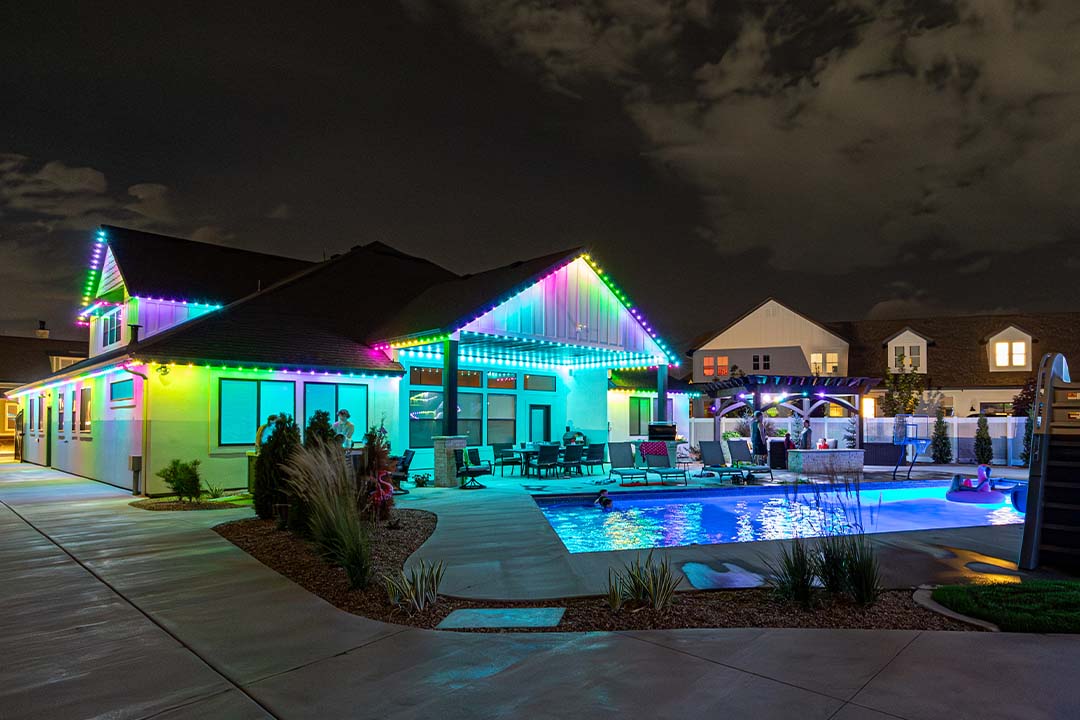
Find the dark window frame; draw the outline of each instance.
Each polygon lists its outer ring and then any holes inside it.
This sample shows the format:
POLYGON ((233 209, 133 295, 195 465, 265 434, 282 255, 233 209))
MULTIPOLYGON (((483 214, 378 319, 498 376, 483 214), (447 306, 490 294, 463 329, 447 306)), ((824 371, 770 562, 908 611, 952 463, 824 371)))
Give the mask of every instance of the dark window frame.
POLYGON ((558 386, 557 376, 553 375, 526 373, 523 373, 523 391, 538 392, 557 392, 558 386), (552 388, 529 388, 529 378, 539 378, 550 379, 552 382, 552 388))
POLYGON ((128 379, 116 381, 109 384, 109 398, 110 402, 121 402, 135 399, 134 398, 134 378, 128 378, 128 379), (127 385, 131 387, 130 395, 119 397, 116 396, 116 387, 123 385, 127 385))
POLYGON ((628 417, 629 435, 632 437, 640 437, 648 435, 648 426, 652 419, 652 413, 655 399, 647 396, 630 396, 628 399, 629 403, 628 408, 628 417), (645 432, 641 432, 642 428, 641 417, 641 410, 643 403, 646 410, 647 417, 644 423, 644 428, 645 432), (637 417, 637 424, 635 427, 635 414, 637 417))
POLYGON ((81 435, 91 433, 93 420, 92 406, 93 388, 89 386, 85 386, 79 389, 79 427, 81 435))
POLYGON ((293 388, 293 409, 295 415, 295 406, 296 380, 265 380, 254 378, 218 377, 217 432, 217 446, 222 447, 245 447, 254 446, 255 433, 261 424, 262 412, 262 395, 259 383, 268 382, 289 383, 293 388), (256 398, 255 423, 251 442, 243 443, 228 443, 222 442, 222 389, 224 381, 235 382, 245 382, 256 383, 255 400, 256 398))
POLYGON ((493 421, 499 423, 510 423, 512 427, 512 443, 517 443, 517 415, 518 407, 517 400, 519 396, 517 393, 498 392, 490 392, 485 394, 484 409, 484 438, 490 446, 490 436, 491 432, 490 428, 493 421), (506 418, 500 417, 492 418, 490 415, 490 397, 509 397, 513 399, 513 413, 512 417, 506 418))
MULTIPOLYGON (((361 440, 368 431, 367 422, 370 415, 371 389, 369 383, 340 383, 319 381, 305 382, 302 397, 303 425, 301 429, 302 434, 309 421, 307 386, 331 386, 335 388, 334 397, 334 407, 331 413, 331 424, 337 421, 337 413, 341 407, 340 392, 340 387, 363 387, 365 391, 365 400, 364 413, 365 425, 361 430, 361 440)), ((350 421, 352 421, 353 411, 350 411, 350 421)))

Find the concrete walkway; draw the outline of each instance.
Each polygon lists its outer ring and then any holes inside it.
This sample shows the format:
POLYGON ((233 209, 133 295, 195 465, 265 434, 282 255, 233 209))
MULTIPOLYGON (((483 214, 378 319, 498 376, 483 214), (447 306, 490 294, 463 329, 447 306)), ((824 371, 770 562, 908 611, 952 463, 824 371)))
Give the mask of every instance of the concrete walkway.
POLYGON ((26 465, 2 465, 0 475, 0 718, 100 718, 586 718, 590 717, 867 719, 882 718, 1058 718, 1074 716, 1080 700, 1074 669, 1080 664, 1080 637, 976 633, 922 633, 905 631, 695 630, 616 633, 486 635, 423 631, 375 622, 340 612, 257 562, 209 530, 212 525, 249 512, 153 513, 127 507, 130 497, 106 486, 26 465))

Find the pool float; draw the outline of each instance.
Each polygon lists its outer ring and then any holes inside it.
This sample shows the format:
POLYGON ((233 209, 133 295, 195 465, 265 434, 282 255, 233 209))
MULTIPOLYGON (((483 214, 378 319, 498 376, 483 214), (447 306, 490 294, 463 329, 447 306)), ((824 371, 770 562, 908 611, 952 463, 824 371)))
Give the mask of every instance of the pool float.
POLYGON ((1027 483, 1017 485, 1012 489, 1011 496, 1011 500, 1012 504, 1017 511, 1021 513, 1026 513, 1027 487, 1027 483))
POLYGON ((975 504, 999 504, 1006 500, 1005 494, 992 488, 993 482, 990 477, 990 466, 982 464, 977 467, 978 476, 975 480, 958 475, 954 475, 950 488, 946 493, 946 499, 955 502, 975 504))

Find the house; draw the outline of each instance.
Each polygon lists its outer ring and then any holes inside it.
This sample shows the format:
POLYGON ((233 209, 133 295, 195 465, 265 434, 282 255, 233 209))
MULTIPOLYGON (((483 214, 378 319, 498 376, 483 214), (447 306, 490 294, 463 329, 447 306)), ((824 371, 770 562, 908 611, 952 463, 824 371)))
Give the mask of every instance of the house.
MULTIPOLYGON (((722 329, 700 339, 692 350, 693 381, 697 386, 721 383, 734 375, 807 376, 824 379, 847 377, 882 377, 886 372, 917 372, 925 377, 924 402, 943 404, 948 415, 1010 415, 1012 398, 1036 371, 1041 357, 1047 352, 1060 352, 1071 358, 1080 357, 1080 313, 1004 314, 821 323, 770 297, 722 329)), ((879 386, 861 399, 862 415, 874 417, 883 389, 879 386)), ((840 417, 848 411, 835 403, 826 412, 840 417)))
POLYGON ((87 357, 86 341, 50 339, 50 332, 42 320, 33 337, 13 336, 0 336, 0 408, 3 412, 0 421, 0 455, 9 456, 15 454, 19 405, 16 401, 1 398, 5 392, 19 386, 46 377, 87 357))
MULTIPOLYGON (((26 442, 26 460, 150 494, 167 492, 156 472, 173 459, 200 459, 204 478, 221 488, 243 485, 257 427, 269 414, 290 413, 303 426, 316 410, 348 410, 359 436, 370 426, 385 424, 394 450, 416 449, 413 468, 435 468, 437 482, 456 446, 558 439, 568 424, 592 441, 608 440, 610 371, 677 364, 677 358, 621 288, 581 249, 568 250, 476 274, 460 275, 380 243, 369 243, 318 264, 103 225, 96 234, 80 317, 90 330, 90 358, 41 381, 24 385, 11 394, 35 420, 26 442), (136 488, 132 468, 142 465, 142 485, 136 488)), ((650 418, 667 420, 668 403, 650 406, 650 418)), ((686 414, 687 395, 675 395, 675 415, 686 414)), ((667 397, 666 383, 661 382, 657 397, 667 397)))

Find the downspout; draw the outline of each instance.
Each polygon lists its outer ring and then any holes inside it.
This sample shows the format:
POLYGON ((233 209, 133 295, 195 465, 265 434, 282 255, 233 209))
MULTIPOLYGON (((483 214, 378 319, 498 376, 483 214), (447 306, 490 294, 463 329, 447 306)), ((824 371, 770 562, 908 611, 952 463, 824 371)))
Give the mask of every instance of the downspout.
MULTIPOLYGON (((148 375, 132 370, 126 365, 120 365, 122 369, 132 375, 140 377, 143 381, 142 385, 143 397, 141 440, 141 459, 139 468, 132 468, 134 475, 132 493, 146 495, 145 491, 141 486, 140 476, 144 470, 150 467, 148 454, 149 450, 149 405, 150 383, 148 375)), ((131 332, 131 340, 128 347, 138 346, 140 325, 129 325, 131 332)))

